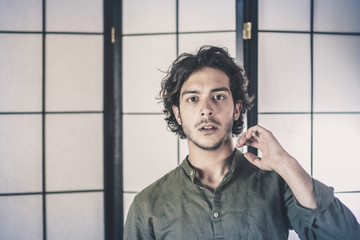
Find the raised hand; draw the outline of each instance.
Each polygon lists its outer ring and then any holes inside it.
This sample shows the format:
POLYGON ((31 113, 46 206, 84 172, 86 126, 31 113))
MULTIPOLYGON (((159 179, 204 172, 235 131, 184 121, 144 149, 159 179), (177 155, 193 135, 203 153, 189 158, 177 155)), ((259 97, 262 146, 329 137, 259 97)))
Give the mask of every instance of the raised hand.
POLYGON ((263 170, 274 171, 278 173, 282 177, 292 190, 296 198, 302 206, 312 209, 316 209, 316 197, 312 179, 308 173, 301 167, 297 160, 287 153, 270 131, 258 125, 250 128, 238 138, 238 141, 235 147, 250 146, 259 149, 262 153, 262 157, 261 159, 253 154, 248 152, 244 154, 245 158, 251 163, 263 170))
POLYGON ((248 152, 244 154, 245 158, 250 162, 256 166, 263 170, 273 171, 279 171, 284 162, 291 157, 283 148, 277 140, 270 131, 258 125, 257 125, 250 128, 238 138, 238 143, 237 141, 236 147, 249 146, 254 147, 258 149, 262 152, 262 157, 261 159, 253 154, 248 152))

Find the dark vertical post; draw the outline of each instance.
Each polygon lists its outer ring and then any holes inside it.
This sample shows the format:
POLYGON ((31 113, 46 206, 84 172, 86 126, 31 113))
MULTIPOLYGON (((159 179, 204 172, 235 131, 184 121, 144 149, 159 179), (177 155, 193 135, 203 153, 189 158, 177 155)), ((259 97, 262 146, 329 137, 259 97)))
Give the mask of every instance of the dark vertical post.
POLYGON ((236 60, 238 64, 243 66, 244 64, 244 47, 243 34, 244 6, 244 0, 236 0, 236 60))
MULTIPOLYGON (((258 103, 257 99, 258 87, 258 0, 244 0, 244 22, 251 22, 252 26, 251 33, 251 39, 247 40, 244 40, 244 65, 249 81, 249 92, 251 96, 257 96, 254 100, 254 106, 248 113, 247 118, 247 122, 249 127, 256 125, 258 122, 258 103)), ((257 155, 257 149, 249 147, 249 151, 257 155)))
POLYGON ((105 240, 122 239, 123 231, 123 167, 122 162, 123 158, 122 149, 122 58, 122 0, 104 0, 104 160, 105 216, 105 240))

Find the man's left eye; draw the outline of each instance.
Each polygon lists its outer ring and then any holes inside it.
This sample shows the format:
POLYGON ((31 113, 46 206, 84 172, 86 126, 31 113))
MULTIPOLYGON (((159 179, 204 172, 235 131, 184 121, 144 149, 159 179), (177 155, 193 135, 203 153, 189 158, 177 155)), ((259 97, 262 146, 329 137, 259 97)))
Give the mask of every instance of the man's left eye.
POLYGON ((215 95, 214 98, 216 100, 223 100, 225 97, 222 95, 215 95))

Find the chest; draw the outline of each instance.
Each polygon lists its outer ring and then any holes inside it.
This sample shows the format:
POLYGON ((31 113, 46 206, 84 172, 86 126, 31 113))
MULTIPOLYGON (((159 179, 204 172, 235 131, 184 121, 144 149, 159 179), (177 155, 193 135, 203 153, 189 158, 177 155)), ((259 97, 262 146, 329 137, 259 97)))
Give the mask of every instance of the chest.
POLYGON ((174 197, 161 203, 155 204, 156 208, 153 213, 154 215, 153 229, 156 239, 267 239, 269 235, 273 235, 273 239, 282 239, 287 236, 288 231, 283 216, 282 202, 280 193, 275 190, 251 188, 248 186, 239 186, 233 184, 213 193, 205 188, 199 188, 194 191, 184 191, 170 194, 174 197))

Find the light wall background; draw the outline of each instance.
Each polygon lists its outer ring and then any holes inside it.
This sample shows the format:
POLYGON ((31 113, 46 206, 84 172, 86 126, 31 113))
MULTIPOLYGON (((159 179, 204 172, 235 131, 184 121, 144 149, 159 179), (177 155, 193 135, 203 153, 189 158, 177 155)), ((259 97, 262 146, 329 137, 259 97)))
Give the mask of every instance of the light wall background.
MULTIPOLYGON (((14 1, 0 0, 0 239, 90 239, 104 239, 103 132, 103 0, 18 0, 14 1)), ((270 129, 284 146, 312 176, 335 188, 336 194, 353 212, 360 222, 360 159, 357 153, 360 141, 360 29, 360 3, 355 0, 336 1, 332 0, 259 0, 259 42, 258 99, 259 123, 270 129)), ((156 99, 164 73, 175 58, 182 52, 195 52, 201 45, 210 44, 228 48, 231 55, 236 58, 235 0, 123 0, 123 112, 124 218, 136 193, 178 165, 187 155, 186 141, 180 140, 167 130, 161 111, 162 107, 156 99)), ((298 239, 293 231, 289 239, 298 239)))
POLYGON ((103 127, 103 0, 0 0, 0 225, 0 240, 20 240, 65 239, 69 240, 90 239, 99 240, 104 238, 103 127))

